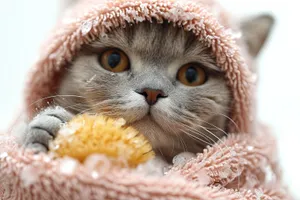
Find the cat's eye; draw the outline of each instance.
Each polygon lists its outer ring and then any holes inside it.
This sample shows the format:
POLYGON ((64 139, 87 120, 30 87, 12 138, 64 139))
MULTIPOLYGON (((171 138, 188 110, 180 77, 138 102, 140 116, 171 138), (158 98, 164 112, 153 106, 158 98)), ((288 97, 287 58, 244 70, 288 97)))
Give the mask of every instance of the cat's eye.
POLYGON ((113 72, 117 73, 126 71, 127 70, 130 68, 130 63, 128 58, 126 54, 122 51, 118 49, 107 49, 109 50, 105 50, 99 57, 99 61, 102 67, 107 70, 113 72))
POLYGON ((200 64, 191 63, 183 66, 179 69, 177 75, 177 79, 183 84, 189 86, 197 86, 201 85, 205 83, 207 78, 204 70, 201 66, 200 64))

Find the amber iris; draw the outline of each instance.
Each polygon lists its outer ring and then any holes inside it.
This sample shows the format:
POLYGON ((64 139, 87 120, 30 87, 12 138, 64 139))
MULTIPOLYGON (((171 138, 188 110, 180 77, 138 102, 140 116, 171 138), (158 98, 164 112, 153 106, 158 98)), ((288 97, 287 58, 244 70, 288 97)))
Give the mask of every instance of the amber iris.
POLYGON ((206 74, 200 64, 195 64, 191 63, 193 64, 187 64, 181 67, 178 71, 177 75, 177 79, 183 84, 189 86, 198 86, 204 84, 206 80, 206 74))
POLYGON ((130 66, 129 60, 126 54, 122 51, 118 49, 110 49, 106 50, 100 55, 99 60, 102 67, 107 70, 113 72, 117 73, 126 71, 127 70, 131 67, 130 66))

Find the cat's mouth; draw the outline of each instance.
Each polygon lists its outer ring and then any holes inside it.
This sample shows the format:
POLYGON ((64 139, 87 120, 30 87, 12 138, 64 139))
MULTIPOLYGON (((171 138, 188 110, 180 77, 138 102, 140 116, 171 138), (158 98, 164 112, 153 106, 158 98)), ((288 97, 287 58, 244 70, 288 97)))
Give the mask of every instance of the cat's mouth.
POLYGON ((151 121, 157 125, 162 128, 157 121, 157 117, 155 112, 154 109, 156 109, 152 106, 149 106, 148 111, 143 118, 147 118, 146 117, 150 119, 151 121))
POLYGON ((153 106, 148 106, 147 110, 140 118, 136 120, 129 124, 147 124, 147 126, 156 127, 162 130, 164 130, 164 127, 160 125, 158 116, 156 115, 159 113, 155 112, 155 107, 153 106))
POLYGON ((148 112, 143 118, 147 117, 148 118, 154 123, 158 125, 160 124, 157 124, 157 123, 153 114, 152 112, 151 114, 151 110, 150 108, 148 112))

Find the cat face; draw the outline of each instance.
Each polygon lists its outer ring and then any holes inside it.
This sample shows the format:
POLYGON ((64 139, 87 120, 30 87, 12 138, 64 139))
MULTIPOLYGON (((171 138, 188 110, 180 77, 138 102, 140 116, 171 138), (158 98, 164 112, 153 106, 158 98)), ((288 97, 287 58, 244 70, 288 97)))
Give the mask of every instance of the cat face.
POLYGON ((166 23, 160 24, 143 23, 122 29, 116 29, 104 37, 100 37, 97 41, 84 47, 68 69, 68 73, 64 78, 59 93, 61 98, 56 99, 56 103, 75 113, 85 112, 96 113, 101 113, 107 116, 118 118, 122 117, 130 124, 146 135, 155 149, 167 157, 183 151, 190 151, 195 152, 199 151, 208 144, 212 144, 224 135, 229 107, 231 99, 229 90, 226 85, 223 74, 216 65, 214 59, 209 50, 190 33, 166 23))

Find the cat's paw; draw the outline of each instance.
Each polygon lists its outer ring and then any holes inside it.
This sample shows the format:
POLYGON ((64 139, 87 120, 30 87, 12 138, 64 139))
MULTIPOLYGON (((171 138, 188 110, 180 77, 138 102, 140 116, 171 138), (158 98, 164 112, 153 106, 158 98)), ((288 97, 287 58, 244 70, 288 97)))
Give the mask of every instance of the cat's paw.
POLYGON ((47 152, 48 150, 49 145, 49 141, 54 139, 55 138, 57 133, 62 125, 70 120, 73 116, 73 115, 61 107, 52 107, 43 111, 36 116, 28 125, 26 129, 23 145, 26 148, 30 148, 34 151, 38 153, 39 152, 47 152))
POLYGON ((184 166, 187 162, 191 160, 191 159, 196 157, 196 154, 189 152, 183 152, 175 156, 174 157, 172 161, 173 165, 179 167, 180 167, 184 166))

